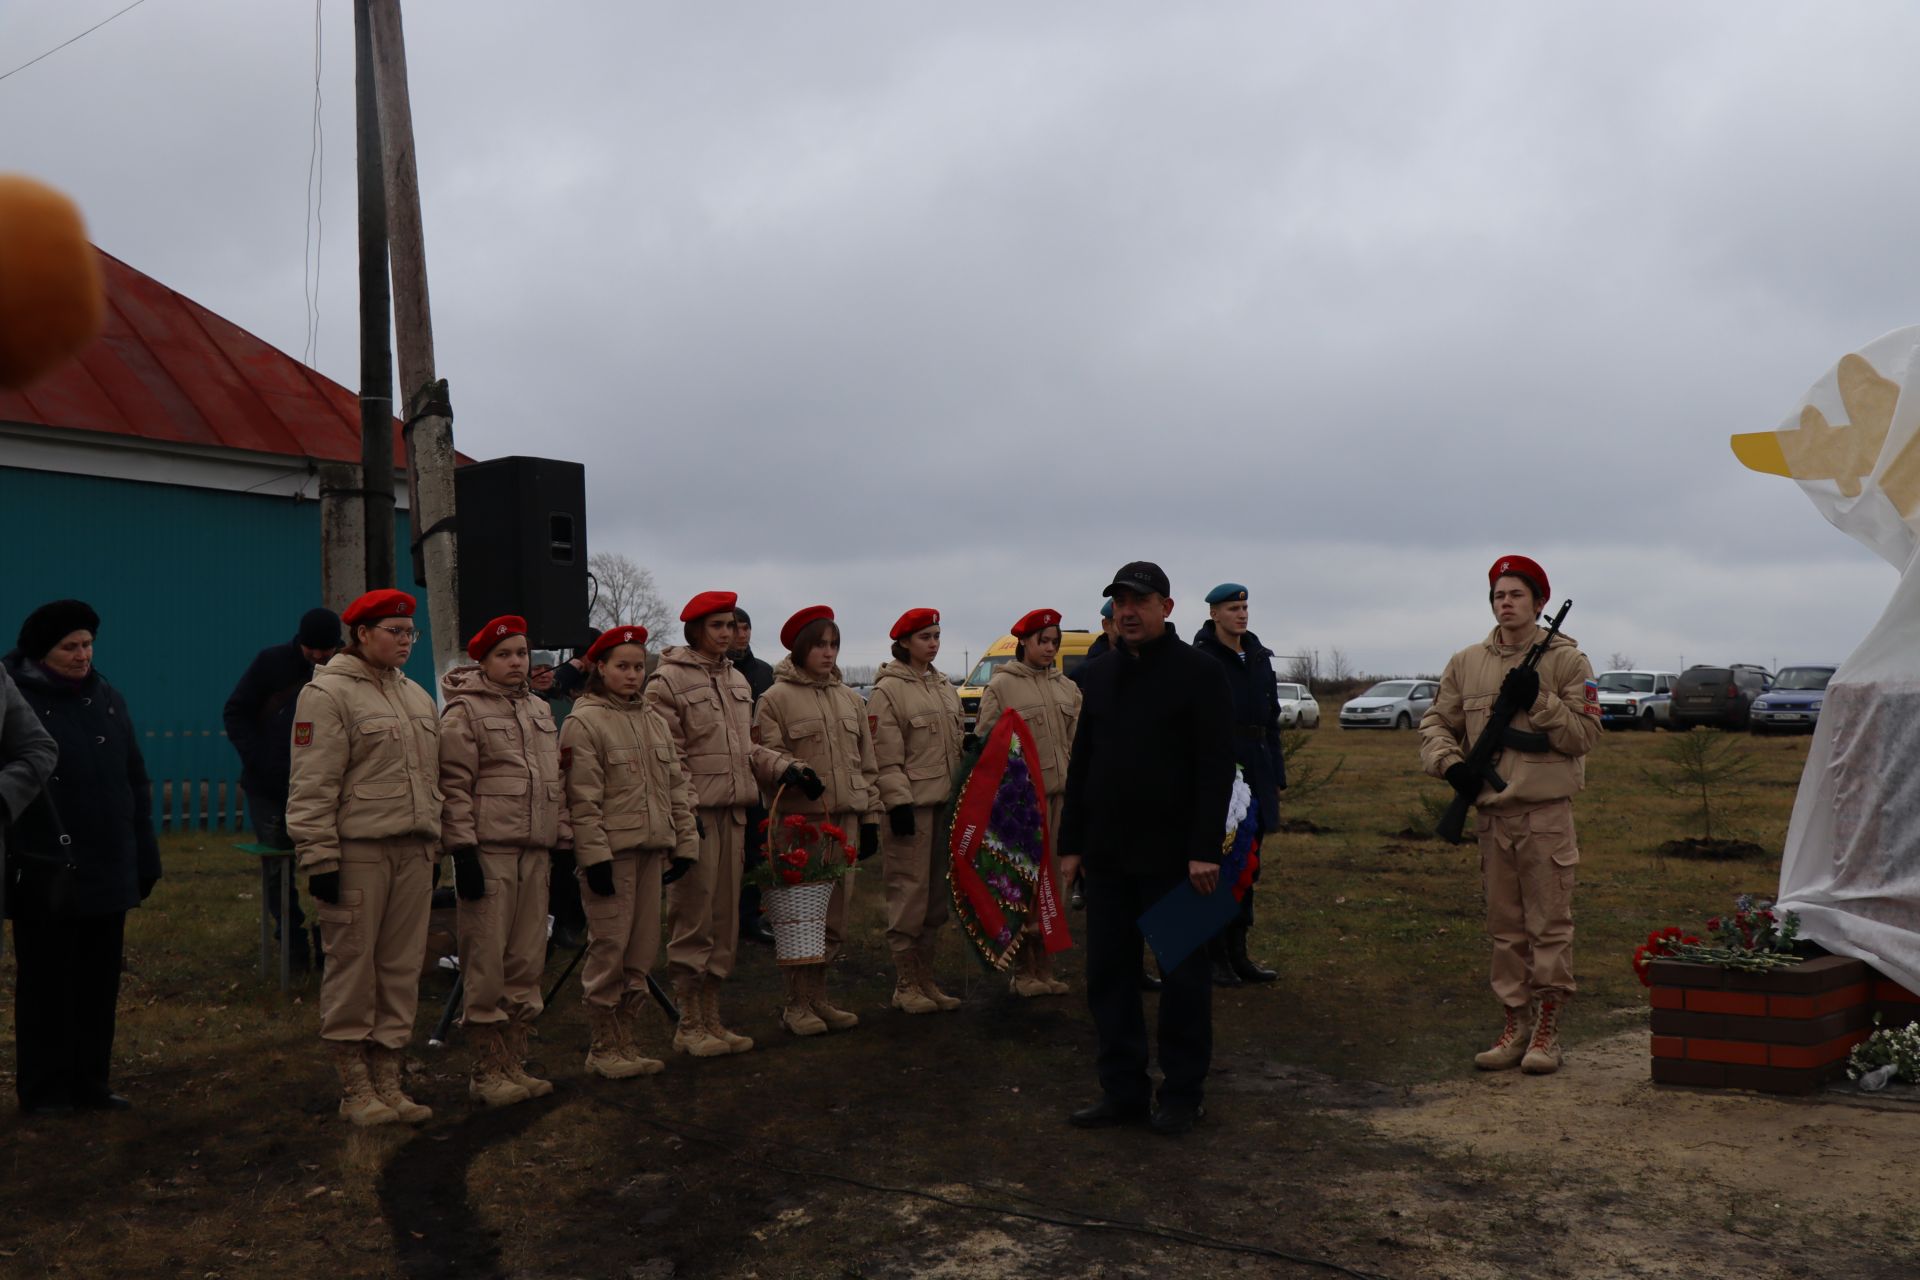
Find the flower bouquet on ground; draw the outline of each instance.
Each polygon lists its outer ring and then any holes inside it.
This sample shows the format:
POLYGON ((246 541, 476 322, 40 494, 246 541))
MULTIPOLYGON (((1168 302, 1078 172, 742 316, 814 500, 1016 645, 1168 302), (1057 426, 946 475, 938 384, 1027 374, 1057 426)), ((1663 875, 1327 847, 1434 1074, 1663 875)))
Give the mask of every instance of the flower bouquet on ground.
POLYGON ((1877 1091, 1893 1081, 1908 1084, 1920 1083, 1920 1022, 1894 1028, 1880 1026, 1880 1015, 1875 1013, 1875 1029, 1869 1037, 1851 1050, 1847 1068, 1848 1078, 1859 1083, 1863 1090, 1877 1091))
POLYGON ((767 920, 775 935, 776 960, 782 964, 810 964, 824 962, 826 917, 834 885, 853 865, 858 857, 843 828, 829 822, 811 820, 802 815, 778 816, 780 793, 776 794, 768 816, 760 825, 766 839, 766 859, 748 871, 745 880, 764 889, 767 920))
POLYGON ((1648 967, 1655 959, 1672 959, 1751 971, 1764 971, 1798 964, 1804 957, 1797 953, 1799 917, 1791 911, 1775 915, 1772 901, 1757 901, 1749 895, 1739 896, 1732 915, 1711 917, 1704 923, 1705 938, 1672 926, 1649 933, 1645 942, 1635 947, 1632 964, 1642 985, 1649 985, 1648 967))
POLYGON ((1212 894, 1202 897, 1187 884, 1177 885, 1140 916, 1138 924, 1163 974, 1172 970, 1240 915, 1240 905, 1259 865, 1261 814, 1241 768, 1237 766, 1224 827, 1219 883, 1212 894))
POLYGON ((1052 833, 1047 830, 1044 780, 1034 762, 1037 758, 1030 728, 1015 710, 1003 713, 958 787, 950 833, 951 891, 956 919, 984 962, 992 969, 1005 971, 1023 928, 1030 920, 1037 925, 1048 953, 1065 949, 1072 944, 1054 889, 1051 856, 1052 833))

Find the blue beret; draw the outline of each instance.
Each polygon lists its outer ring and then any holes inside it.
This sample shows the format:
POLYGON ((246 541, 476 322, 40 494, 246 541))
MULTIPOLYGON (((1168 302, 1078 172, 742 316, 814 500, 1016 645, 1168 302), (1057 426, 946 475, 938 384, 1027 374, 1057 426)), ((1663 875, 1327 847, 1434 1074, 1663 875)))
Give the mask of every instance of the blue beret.
POLYGON ((1113 618, 1113 600, 1109 598, 1104 601, 1100 611, 1102 618, 1110 620, 1113 618))
POLYGON ((1237 583, 1223 583, 1212 590, 1205 597, 1206 603, 1213 605, 1229 602, 1245 602, 1248 598, 1247 588, 1237 583))

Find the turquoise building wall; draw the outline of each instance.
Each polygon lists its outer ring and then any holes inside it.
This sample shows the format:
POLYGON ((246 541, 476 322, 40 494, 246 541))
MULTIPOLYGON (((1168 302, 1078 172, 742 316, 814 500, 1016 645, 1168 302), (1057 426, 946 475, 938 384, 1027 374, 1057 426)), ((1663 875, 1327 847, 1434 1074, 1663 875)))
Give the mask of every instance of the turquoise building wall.
MULTIPOLYGON (((234 685, 259 649, 293 638, 302 612, 321 603, 319 502, 315 501, 0 467, 0 546, 6 550, 0 577, 0 651, 11 650, 25 615, 48 600, 74 596, 90 603, 102 618, 95 654, 97 669, 126 696, 156 788, 156 814, 165 829, 244 830, 238 759, 225 739, 221 710, 234 685)), ((409 676, 432 691, 432 647, 423 608, 409 676)), ((398 515, 396 583, 415 594, 407 550, 411 535, 407 515, 398 515)))

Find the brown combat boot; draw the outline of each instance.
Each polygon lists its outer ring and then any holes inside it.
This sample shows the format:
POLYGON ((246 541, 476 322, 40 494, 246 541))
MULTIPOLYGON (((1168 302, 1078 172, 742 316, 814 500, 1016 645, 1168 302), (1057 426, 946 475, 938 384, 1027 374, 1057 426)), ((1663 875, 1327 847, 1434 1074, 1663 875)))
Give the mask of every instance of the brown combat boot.
POLYGON ((1039 972, 1035 957, 1037 944, 1031 935, 1023 935, 1019 941, 1010 968, 1009 989, 1013 995, 1023 998, 1032 998, 1054 994, 1051 985, 1039 972))
POLYGON ((474 1063, 469 1079, 468 1092, 470 1099, 489 1107, 505 1106, 528 1100, 532 1096, 528 1090, 513 1080, 506 1070, 508 1051, 500 1024, 483 1023, 469 1026, 474 1052, 474 1063))
POLYGON ((834 1005, 828 1000, 826 988, 827 965, 807 966, 808 980, 808 1004, 815 1015, 824 1022, 830 1030, 839 1031, 857 1027, 860 1021, 857 1015, 834 1005))
POLYGON ((809 974, 821 965, 787 965, 781 967, 785 991, 781 1020, 783 1026, 790 1032, 799 1036, 810 1036, 827 1032, 827 1025, 809 1006, 809 974))
POLYGON ((1055 975, 1053 967, 1052 954, 1046 950, 1042 938, 1038 935, 1032 935, 1030 945, 1033 952, 1034 976, 1048 988, 1049 994, 1058 995, 1068 994, 1070 989, 1067 983, 1058 979, 1055 975))
POLYGON ((1503 1029, 1489 1048, 1476 1054, 1474 1060, 1475 1066, 1482 1070, 1505 1070, 1520 1065, 1533 1031, 1533 1016, 1531 1006, 1504 1007, 1505 1019, 1503 1029))
POLYGON ((722 980, 708 974, 704 980, 702 993, 708 1032, 726 1043, 731 1053, 741 1053, 749 1051, 755 1046, 751 1038, 728 1029, 721 1021, 719 1007, 719 995, 722 980))
POLYGON ((339 1078, 343 1097, 337 1113, 357 1127, 367 1127, 398 1122, 398 1113, 379 1098, 373 1087, 363 1041, 328 1041, 339 1078))
POLYGON ((731 1045, 708 1026, 703 979, 698 975, 682 975, 674 979, 674 989, 681 1016, 672 1039, 672 1050, 699 1058, 726 1056, 732 1052, 731 1045))
POLYGON ((1564 998, 1551 995, 1539 998, 1537 1017, 1521 1066, 1523 1072, 1530 1074, 1550 1074, 1558 1070, 1562 1062, 1562 1054, 1558 1039, 1559 1024, 1564 1014, 1564 998))
POLYGON ((902 950, 894 954, 897 972, 896 983, 891 999, 892 1007, 910 1015, 928 1014, 940 1011, 940 1007, 923 989, 924 968, 919 954, 913 950, 902 950))
POLYGON ((430 1108, 411 1099, 404 1091, 402 1083, 403 1050, 391 1049, 369 1042, 368 1047, 369 1068, 374 1089, 380 1100, 395 1111, 400 1121, 409 1124, 418 1124, 429 1120, 433 1114, 430 1108))
POLYGON ((962 1007, 962 1000, 947 993, 940 988, 935 980, 933 959, 934 951, 933 938, 924 935, 915 946, 919 964, 918 990, 936 1005, 940 1011, 953 1011, 962 1007))
POLYGON ((592 1040, 584 1063, 588 1071, 609 1079, 627 1079, 647 1073, 639 1062, 626 1056, 623 1050, 624 1037, 617 1010, 590 1004, 588 1012, 592 1040))
POLYGON ((527 1090, 530 1096, 536 1098, 551 1095, 554 1087, 550 1081, 532 1075, 525 1068, 532 1017, 521 1011, 515 1014, 502 1030, 506 1048, 506 1056, 503 1065, 507 1075, 514 1083, 527 1090))
POLYGON ((627 992, 616 1009, 616 1021, 620 1042, 620 1051, 626 1060, 639 1066, 643 1075, 660 1074, 666 1065, 662 1060, 647 1055, 640 1043, 641 1027, 647 1018, 651 999, 648 992, 644 989, 627 992))

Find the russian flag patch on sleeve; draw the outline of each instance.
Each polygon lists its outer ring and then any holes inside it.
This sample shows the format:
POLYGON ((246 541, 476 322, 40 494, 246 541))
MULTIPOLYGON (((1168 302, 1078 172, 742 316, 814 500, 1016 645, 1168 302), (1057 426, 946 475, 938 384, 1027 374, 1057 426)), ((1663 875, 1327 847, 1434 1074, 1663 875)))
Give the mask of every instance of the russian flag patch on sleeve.
POLYGON ((1585 697, 1583 710, 1587 714, 1597 717, 1601 716, 1601 708, 1598 696, 1597 684, 1595 680, 1590 679, 1585 681, 1584 688, 1585 697))

